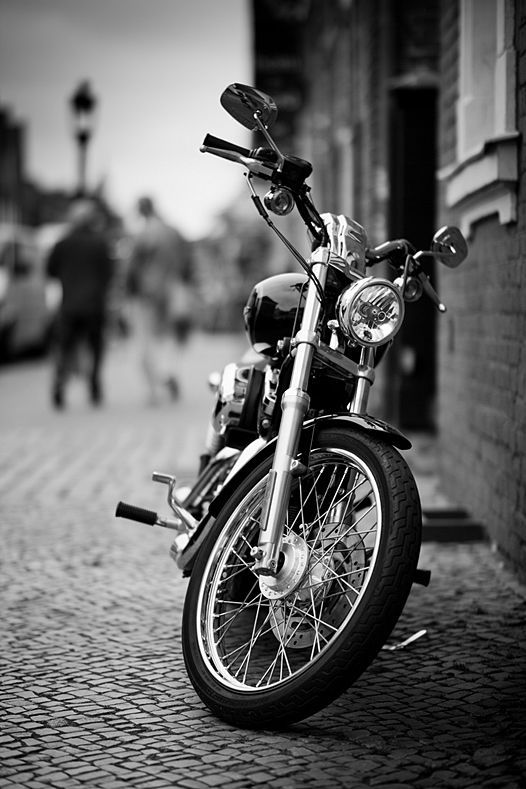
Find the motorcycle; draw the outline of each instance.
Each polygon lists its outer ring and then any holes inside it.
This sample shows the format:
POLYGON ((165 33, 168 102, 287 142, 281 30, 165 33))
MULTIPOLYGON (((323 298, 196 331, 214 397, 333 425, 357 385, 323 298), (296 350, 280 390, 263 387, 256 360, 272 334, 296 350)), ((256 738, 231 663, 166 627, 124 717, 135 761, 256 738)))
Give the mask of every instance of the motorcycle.
POLYGON ((255 208, 302 268, 302 272, 278 274, 254 285, 244 310, 245 327, 257 359, 229 365, 213 384, 217 394, 201 470, 191 490, 177 490, 175 476, 154 472, 153 479, 168 486, 169 518, 120 501, 115 515, 177 531, 170 554, 189 579, 182 618, 182 645, 186 671, 198 695, 214 715, 238 727, 278 728, 306 718, 336 699, 366 670, 388 638, 403 609, 413 583, 429 584, 430 573, 417 567, 421 542, 422 511, 414 478, 400 451, 409 449, 412 443, 396 428, 368 413, 368 399, 377 366, 403 322, 405 305, 427 294, 442 313, 445 309, 422 267, 430 257, 453 269, 467 256, 467 245, 458 228, 447 226, 436 232, 428 251, 418 251, 404 238, 369 247, 364 227, 346 216, 317 212, 306 181, 313 169, 308 161, 281 152, 270 133, 278 111, 273 99, 255 88, 233 83, 220 96, 223 108, 244 127, 261 133, 265 144, 251 151, 208 134, 200 150, 242 165, 255 208), (311 240, 311 254, 306 260, 275 225, 269 214, 284 216, 296 208, 311 240), (372 275, 371 268, 386 260, 396 277, 372 275), (270 184, 262 200, 253 180, 270 184))

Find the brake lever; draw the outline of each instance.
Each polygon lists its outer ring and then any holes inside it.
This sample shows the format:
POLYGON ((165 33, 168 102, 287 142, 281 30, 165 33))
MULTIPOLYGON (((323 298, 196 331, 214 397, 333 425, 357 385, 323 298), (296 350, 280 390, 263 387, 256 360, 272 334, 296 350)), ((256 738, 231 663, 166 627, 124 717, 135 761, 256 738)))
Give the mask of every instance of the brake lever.
POLYGON ((426 294, 433 302, 439 311, 439 312, 444 313, 447 311, 447 307, 442 303, 437 293, 431 284, 428 276, 424 271, 420 270, 416 275, 417 278, 420 282, 426 294))
POLYGON ((265 180, 270 180, 276 166, 242 154, 237 151, 232 151, 205 145, 199 147, 201 153, 208 153, 244 166, 253 174, 265 180))

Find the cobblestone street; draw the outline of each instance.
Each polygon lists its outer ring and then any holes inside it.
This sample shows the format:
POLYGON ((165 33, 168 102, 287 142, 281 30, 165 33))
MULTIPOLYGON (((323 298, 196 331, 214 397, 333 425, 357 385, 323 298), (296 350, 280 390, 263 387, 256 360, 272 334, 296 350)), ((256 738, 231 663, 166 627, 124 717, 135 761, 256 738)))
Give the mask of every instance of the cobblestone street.
MULTIPOLYGON (((0 786, 12 789, 51 787, 117 789, 122 787, 206 789, 210 787, 348 788, 475 787, 515 789, 526 786, 526 595, 485 542, 425 542, 420 565, 433 571, 429 588, 415 587, 389 643, 396 643, 425 627, 427 634, 403 650, 381 652, 372 666, 348 692, 323 711, 281 733, 238 730, 212 718, 195 694, 185 674, 180 645, 180 622, 186 583, 168 555, 171 533, 113 518, 119 498, 153 509, 164 509, 164 488, 150 482, 152 470, 175 472, 182 483, 194 474, 213 399, 206 386, 208 372, 239 356, 244 347, 243 338, 193 336, 184 354, 182 397, 177 403, 148 408, 131 348, 125 342, 112 345, 106 372, 107 403, 99 410, 90 409, 80 381, 74 381, 67 411, 58 414, 49 408, 49 362, 22 362, 0 368, 0 488, 2 645, 0 655, 0 786)), ((411 461, 425 491, 435 489, 428 468, 415 457, 411 461)))

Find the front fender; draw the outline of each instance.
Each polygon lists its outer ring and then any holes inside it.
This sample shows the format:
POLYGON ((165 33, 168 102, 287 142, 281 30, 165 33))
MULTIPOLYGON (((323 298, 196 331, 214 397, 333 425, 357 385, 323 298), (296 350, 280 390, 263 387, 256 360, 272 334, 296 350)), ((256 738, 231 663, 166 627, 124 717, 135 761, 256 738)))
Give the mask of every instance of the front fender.
MULTIPOLYGON (((400 449, 410 449, 412 445, 410 440, 396 428, 384 421, 368 415, 345 413, 341 414, 321 416, 309 422, 315 422, 318 425, 325 425, 331 422, 344 423, 361 432, 367 432, 375 434, 377 437, 382 438, 388 443, 400 449)), ((310 424, 306 421, 305 428, 310 424)))
MULTIPOLYGON (((277 439, 275 438, 256 451, 252 453, 242 465, 238 465, 241 458, 236 462, 237 467, 227 480, 221 490, 211 503, 208 512, 202 520, 193 535, 188 545, 177 558, 177 565, 188 574, 191 570, 191 566, 195 557, 214 522, 227 500, 237 488, 242 480, 265 459, 273 454, 277 439)), ((315 437, 315 431, 320 427, 340 426, 345 427, 350 431, 366 432, 381 438, 388 443, 400 449, 409 449, 412 445, 408 438, 397 429, 382 420, 366 415, 346 413, 320 416, 306 421, 303 426, 301 440, 306 442, 307 448, 315 437)))
MULTIPOLYGON (((408 438, 395 428, 382 420, 366 415, 353 414, 345 413, 346 414, 325 415, 308 420, 303 424, 302 439, 311 442, 314 437, 311 431, 320 427, 333 426, 345 426, 351 431, 367 432, 381 438, 390 444, 400 449, 410 449, 412 445, 408 438)), ((277 438, 274 438, 261 449, 250 457, 227 481, 219 493, 211 503, 208 511, 216 517, 227 499, 238 486, 241 480, 266 458, 273 453, 277 438)))

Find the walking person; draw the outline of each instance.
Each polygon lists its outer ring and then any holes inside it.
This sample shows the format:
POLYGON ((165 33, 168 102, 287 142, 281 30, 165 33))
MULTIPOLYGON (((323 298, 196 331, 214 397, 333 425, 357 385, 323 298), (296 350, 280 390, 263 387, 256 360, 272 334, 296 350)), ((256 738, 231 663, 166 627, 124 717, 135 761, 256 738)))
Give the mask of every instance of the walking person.
POLYGON ((181 296, 189 293, 185 283, 188 271, 189 253, 188 244, 179 232, 164 221, 158 213, 152 198, 145 196, 138 199, 137 208, 141 225, 132 240, 128 274, 128 291, 134 302, 134 327, 139 344, 140 362, 145 376, 151 404, 157 404, 166 392, 174 400, 180 395, 179 383, 176 376, 177 358, 177 343, 186 339, 188 324, 183 324, 183 312, 188 305, 181 304, 181 296))
POLYGON ((92 405, 100 405, 103 399, 101 379, 109 290, 114 268, 108 241, 100 228, 100 217, 95 202, 86 198, 81 198, 72 203, 69 214, 70 230, 52 248, 47 261, 47 275, 59 281, 62 289, 62 300, 57 325, 54 378, 52 388, 52 404, 58 409, 65 407, 65 389, 83 346, 87 352, 88 364, 88 390, 92 405))

